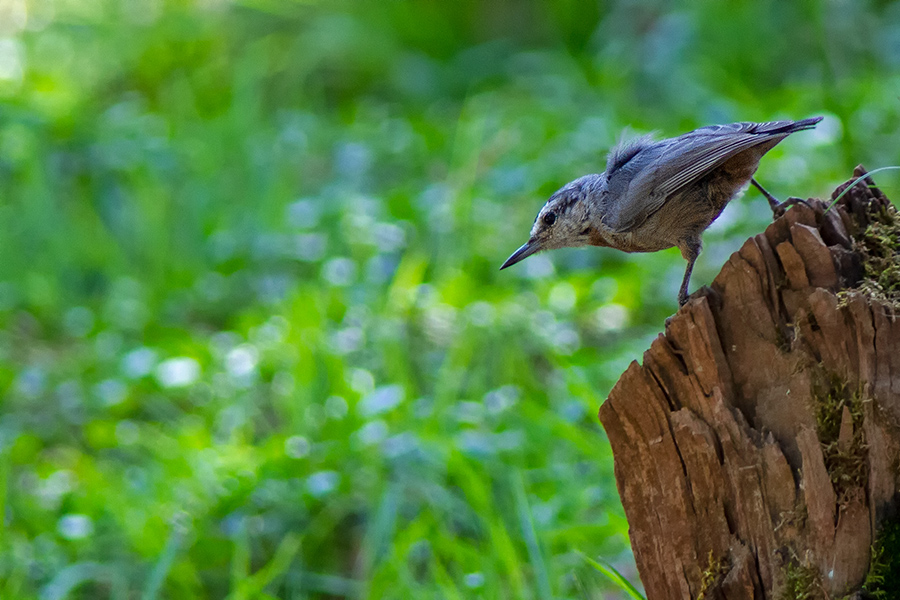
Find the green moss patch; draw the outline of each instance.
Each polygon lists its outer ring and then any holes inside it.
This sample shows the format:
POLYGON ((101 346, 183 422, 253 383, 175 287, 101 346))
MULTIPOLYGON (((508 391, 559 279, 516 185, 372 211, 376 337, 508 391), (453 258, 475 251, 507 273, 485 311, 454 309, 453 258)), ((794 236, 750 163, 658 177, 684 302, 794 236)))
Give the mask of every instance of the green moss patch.
POLYGON ((895 518, 884 523, 872 547, 872 556, 869 571, 861 591, 864 598, 874 600, 892 600, 900 598, 900 519, 895 518))
POLYGON ((785 565, 783 572, 785 586, 779 596, 779 600, 824 600, 825 595, 817 569, 811 565, 802 564, 795 560, 793 560, 785 565))
POLYGON ((858 387, 854 388, 841 378, 835 375, 826 375, 817 395, 816 417, 818 437, 822 446, 825 466, 829 474, 839 502, 845 502, 850 495, 859 491, 867 484, 868 475, 867 447, 863 427, 863 397, 858 387), (852 425, 852 435, 848 438, 840 439, 845 406, 849 413, 852 425))
POLYGON ((864 268, 864 278, 858 288, 867 295, 883 303, 900 307, 900 219, 896 210, 891 206, 870 215, 871 221, 868 227, 855 238, 855 249, 862 256, 864 268))
POLYGON ((702 576, 701 588, 696 600, 705 600, 709 594, 721 581, 728 572, 730 567, 729 560, 725 557, 715 558, 711 549, 708 558, 708 565, 702 576))

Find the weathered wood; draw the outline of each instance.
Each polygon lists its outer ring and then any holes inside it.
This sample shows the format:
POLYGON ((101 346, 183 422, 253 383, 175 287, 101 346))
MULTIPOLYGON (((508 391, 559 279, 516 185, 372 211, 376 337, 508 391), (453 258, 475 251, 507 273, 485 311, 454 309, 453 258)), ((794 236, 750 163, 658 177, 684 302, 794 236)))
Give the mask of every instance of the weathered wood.
MULTIPOLYGON (((834 598, 858 590, 868 570, 872 543, 882 519, 897 512, 900 456, 900 326, 897 300, 866 287, 865 251, 860 242, 872 222, 900 222, 888 199, 869 181, 857 184, 826 214, 827 203, 812 199, 791 209, 732 255, 710 287, 696 292, 644 354, 643 366, 632 362, 599 411, 613 449, 617 484, 628 518, 633 549, 649 600, 703 598, 780 599, 791 570, 803 569, 815 579, 812 597, 834 598), (721 573, 709 586, 710 573, 721 573)), ((854 180, 835 189, 833 199, 854 180)), ((858 166, 854 178, 866 172, 858 166)))

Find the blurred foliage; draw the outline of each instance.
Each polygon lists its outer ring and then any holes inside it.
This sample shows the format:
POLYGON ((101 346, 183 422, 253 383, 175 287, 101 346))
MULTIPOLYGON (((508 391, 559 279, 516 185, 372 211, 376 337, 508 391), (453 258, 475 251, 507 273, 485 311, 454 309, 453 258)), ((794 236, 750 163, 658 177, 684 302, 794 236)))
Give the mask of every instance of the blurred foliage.
MULTIPOLYGON (((896 133, 900 111, 900 5, 891 2, 702 0, 693 3, 540 1, 0 0, 0 508, 0 598, 622 598, 580 555, 600 557, 636 581, 607 444, 596 418, 597 408, 619 375, 658 334, 674 303, 684 264, 676 251, 634 256, 598 249, 560 251, 499 273, 497 267, 522 241, 546 196, 571 179, 602 168, 606 151, 626 128, 672 135, 713 122, 827 116, 817 130, 793 136, 767 155, 758 176, 777 195, 826 195, 859 161, 871 167, 899 162, 896 133)), ((707 283, 743 239, 766 225, 769 209, 753 192, 730 206, 708 234, 693 284, 707 283)))

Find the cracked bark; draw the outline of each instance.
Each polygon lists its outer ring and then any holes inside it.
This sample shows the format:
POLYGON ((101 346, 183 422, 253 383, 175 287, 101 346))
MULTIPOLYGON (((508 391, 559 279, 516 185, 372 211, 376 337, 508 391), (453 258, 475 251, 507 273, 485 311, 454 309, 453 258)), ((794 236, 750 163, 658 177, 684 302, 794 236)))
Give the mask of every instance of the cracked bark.
MULTIPOLYGON (((900 324, 897 307, 859 289, 865 270, 857 241, 877 214, 896 214, 886 197, 868 180, 855 185, 830 212, 819 199, 794 207, 732 255, 710 287, 698 291, 644 354, 643 366, 633 361, 599 411, 614 453, 617 484, 630 526, 630 537, 648 600, 710 598, 773 599, 782 597, 789 565, 810 569, 817 578, 812 597, 833 598, 859 590, 868 570, 872 542, 883 519, 897 512, 900 456, 900 324), (864 440, 857 457, 864 476, 846 479, 826 462, 820 410, 837 381, 859 400, 856 422, 847 403, 837 412, 840 432, 832 449, 848 450, 856 433, 864 440), (711 586, 702 577, 711 570, 710 557, 724 568, 711 586)), ((834 191, 833 199, 849 185, 852 179, 834 191)), ((858 166, 854 176, 866 173, 858 166)))

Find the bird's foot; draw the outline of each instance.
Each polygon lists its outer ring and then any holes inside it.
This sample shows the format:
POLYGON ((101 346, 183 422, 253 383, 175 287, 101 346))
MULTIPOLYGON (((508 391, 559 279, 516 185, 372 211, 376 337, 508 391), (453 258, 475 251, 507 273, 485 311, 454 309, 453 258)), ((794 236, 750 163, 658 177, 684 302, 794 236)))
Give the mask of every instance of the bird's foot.
POLYGON ((812 209, 812 206, 805 200, 795 197, 789 197, 784 201, 772 206, 773 214, 773 218, 778 218, 784 215, 788 208, 797 204, 802 204, 812 209))
POLYGON ((755 186, 764 196, 767 200, 773 212, 773 218, 778 218, 784 215, 788 208, 797 204, 803 204, 808 207, 812 208, 805 200, 794 197, 790 197, 783 202, 781 202, 766 190, 753 178, 751 178, 751 184, 755 186))
POLYGON ((686 286, 685 286, 679 291, 678 298, 678 303, 679 307, 678 311, 674 314, 670 316, 665 319, 665 328, 668 328, 674 318, 680 310, 687 302, 689 298, 686 286))

